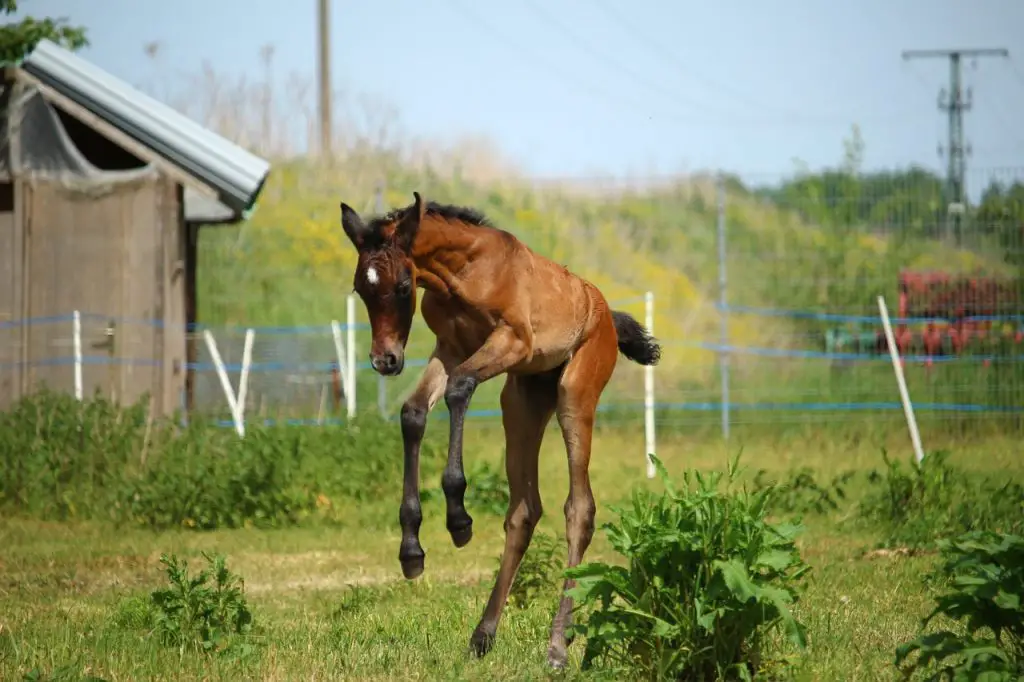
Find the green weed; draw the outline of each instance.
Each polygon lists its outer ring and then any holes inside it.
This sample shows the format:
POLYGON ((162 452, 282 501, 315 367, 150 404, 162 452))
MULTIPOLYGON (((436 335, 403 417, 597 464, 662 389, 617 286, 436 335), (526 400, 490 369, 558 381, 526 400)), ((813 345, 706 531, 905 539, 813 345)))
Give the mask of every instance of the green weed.
MULTIPOLYGON (((579 583, 571 592, 585 616, 574 629, 587 637, 583 667, 598 663, 614 672, 637 671, 645 679, 749 679, 761 669, 762 645, 768 634, 780 627, 794 645, 806 646, 805 629, 789 610, 798 600, 797 584, 809 569, 802 560, 793 540, 803 528, 790 524, 773 525, 765 521, 773 489, 735 493, 717 489, 722 475, 685 472, 686 489, 677 492, 660 461, 655 461, 666 492, 657 497, 647 491, 634 492, 631 507, 617 510, 619 520, 604 526, 613 549, 628 560, 625 567, 595 561, 565 571, 579 583)), ((734 465, 728 471, 727 485, 735 479, 734 465)))
POLYGON ((1024 540, 1021 536, 988 532, 972 532, 952 540, 942 540, 939 544, 945 561, 933 577, 939 577, 948 583, 948 589, 936 599, 936 606, 921 622, 922 635, 896 649, 896 663, 907 676, 916 671, 932 671, 927 680, 969 680, 1007 682, 1024 678, 1024 540), (961 633, 945 630, 928 633, 922 632, 939 616, 962 623, 966 631, 961 633))
POLYGON ((182 656, 187 652, 222 653, 242 643, 252 634, 253 618, 243 591, 244 587, 240 578, 228 570, 224 556, 203 554, 210 565, 193 576, 189 576, 187 561, 172 555, 162 555, 160 561, 164 566, 170 586, 154 591, 152 595, 154 629, 161 642, 177 648, 182 656))
POLYGON ((864 518, 881 525, 884 545, 921 549, 934 547, 937 540, 976 530, 1018 532, 1024 529, 1024 485, 1012 479, 997 480, 989 476, 979 476, 954 466, 949 461, 949 453, 945 451, 930 453, 918 464, 913 458, 906 469, 883 451, 884 472, 870 472, 868 479, 875 486, 862 501, 860 508, 864 518))
POLYGON ((768 471, 763 469, 757 471, 752 486, 755 492, 769 488, 774 488, 771 498, 771 511, 778 512, 805 514, 823 514, 838 510, 841 504, 847 500, 847 487, 856 472, 848 471, 835 475, 827 485, 819 484, 814 472, 810 467, 803 467, 791 473, 781 482, 768 480, 768 471))

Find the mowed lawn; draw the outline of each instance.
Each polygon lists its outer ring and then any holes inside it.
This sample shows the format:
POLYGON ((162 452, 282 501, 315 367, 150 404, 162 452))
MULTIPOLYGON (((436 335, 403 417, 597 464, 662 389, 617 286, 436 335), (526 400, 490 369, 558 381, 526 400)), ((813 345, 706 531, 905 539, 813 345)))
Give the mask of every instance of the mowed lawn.
MULTIPOLYGON (((0 680, 18 680, 35 668, 47 679, 78 679, 87 674, 108 680, 221 679, 272 680, 368 679, 549 679, 545 653, 554 600, 545 599, 524 609, 507 607, 493 652, 477 661, 466 654, 467 642, 487 599, 503 541, 502 518, 473 508, 476 535, 466 548, 455 550, 444 528, 443 500, 426 502, 421 534, 427 555, 425 575, 414 583, 403 580, 397 558, 399 535, 397 511, 402 481, 394 480, 394 495, 366 507, 347 510, 343 525, 272 531, 154 532, 92 524, 63 524, 11 518, 0 520, 0 680), (246 654, 207 657, 162 646, 147 631, 132 626, 132 613, 153 589, 167 585, 159 559, 163 552, 188 557, 192 571, 202 567, 201 550, 225 554, 229 568, 243 577, 261 646, 246 654)), ((932 597, 921 581, 936 557, 868 553, 878 538, 856 520, 851 507, 827 515, 804 517, 807 531, 798 544, 812 570, 797 615, 808 627, 810 644, 807 652, 784 651, 795 679, 828 680, 898 679, 892 663, 894 647, 916 635, 919 619, 929 611, 932 597)), ((782 475, 798 466, 810 466, 822 483, 840 471, 882 468, 880 440, 828 438, 823 433, 768 440, 762 436, 744 443, 741 461, 751 475, 760 467, 782 475)), ((608 504, 626 500, 633 486, 651 485, 644 476, 641 429, 619 428, 600 432, 594 447, 592 474, 600 524, 614 518, 608 504)), ((679 434, 662 434, 657 451, 675 478, 686 468, 723 470, 743 438, 726 447, 716 439, 679 434)), ((567 468, 559 431, 553 426, 546 437, 541 466, 545 512, 541 530, 563 536, 562 505, 567 492, 567 468)), ((957 465, 1020 475, 1022 468, 1013 437, 951 444, 957 465)), ((476 459, 500 463, 502 438, 493 423, 471 422, 467 430, 467 471, 476 459)), ((616 560, 600 529, 586 558, 616 560)), ((897 432, 886 440, 890 454, 904 459, 910 454, 906 436, 897 432)), ((571 666, 559 679, 588 677, 578 669, 584 643, 571 645, 571 666)), ((430 429, 445 429, 444 421, 431 423, 430 429)))

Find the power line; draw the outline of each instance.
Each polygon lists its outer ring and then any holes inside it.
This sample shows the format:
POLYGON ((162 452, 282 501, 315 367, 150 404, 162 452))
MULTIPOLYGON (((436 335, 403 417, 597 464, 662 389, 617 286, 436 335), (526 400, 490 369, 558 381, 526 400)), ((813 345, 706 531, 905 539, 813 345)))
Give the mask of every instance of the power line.
MULTIPOLYGON (((658 119, 704 126, 749 127, 788 127, 814 125, 831 126, 836 125, 836 121, 799 121, 788 118, 775 119, 755 118, 738 118, 711 111, 710 118, 676 111, 654 110, 643 100, 623 95, 621 91, 603 88, 585 80, 580 73, 562 69, 560 63, 532 49, 529 43, 519 42, 497 28, 459 0, 448 0, 452 8, 466 19, 503 42, 519 56, 532 59, 545 75, 558 77, 568 89, 575 89, 601 101, 633 110, 648 119, 658 119)), ((635 72, 621 65, 634 81, 635 72)), ((601 55, 588 45, 585 49, 592 54, 601 55)), ((703 105, 693 103, 698 107, 707 108, 703 105)), ((576 36, 585 45, 585 41, 576 36)))
POLYGON ((507 35, 496 28, 458 0, 449 0, 450 4, 466 18, 480 27, 484 30, 500 39, 519 55, 527 55, 533 58, 536 63, 543 68, 545 73, 557 73, 567 82, 597 99, 601 99, 619 105, 624 104, 631 105, 639 112, 650 116, 650 110, 646 108, 640 109, 636 107, 634 101, 628 99, 624 100, 579 78, 577 74, 573 74, 561 70, 557 62, 553 62, 513 41, 507 35))
MULTIPOLYGON (((610 19, 628 32, 632 33, 637 43, 641 44, 658 57, 673 63, 680 70, 711 89, 716 90, 748 105, 759 108, 765 108, 764 102, 756 99, 743 90, 733 88, 715 79, 705 76, 688 65, 672 51, 660 43, 653 40, 628 19, 626 13, 613 8, 604 0, 594 0, 594 4, 600 8, 610 19)), ((768 107, 774 109, 781 115, 802 121, 816 120, 822 122, 827 118, 841 118, 841 116, 812 116, 772 104, 768 107)))
MULTIPOLYGON (((989 111, 997 124, 1011 141, 1011 146, 1018 148, 1024 148, 1024 139, 1020 136, 1019 132, 1015 130, 1010 118, 1006 117, 1006 113, 1002 106, 1003 103, 1001 97, 994 97, 989 100, 989 111)), ((975 63, 974 68, 977 68, 975 63)))
POLYGON ((683 103, 688 106, 704 109, 715 115, 721 115, 721 111, 708 110, 706 104, 699 101, 680 98, 674 93, 669 92, 632 69, 618 61, 610 58, 604 53, 595 49, 586 41, 562 22, 539 6, 531 0, 525 0, 525 4, 544 21, 557 29, 578 46, 582 51, 586 52, 599 61, 603 62, 616 69, 633 81, 644 86, 650 91, 683 103))
POLYGON ((961 238, 960 222, 965 196, 966 156, 970 153, 964 141, 963 115, 972 107, 972 94, 969 88, 965 94, 962 84, 962 62, 964 58, 998 57, 1009 58, 1009 52, 1004 48, 977 48, 973 49, 952 49, 908 50, 901 53, 904 60, 931 58, 948 59, 950 67, 949 90, 940 91, 938 105, 948 118, 947 169, 947 201, 950 207, 948 229, 952 231, 958 244, 961 238))
MULTIPOLYGON (((643 35, 623 14, 611 9, 603 0, 597 0, 596 4, 615 22, 632 32, 639 42, 662 58, 672 62, 679 68, 697 80, 702 82, 711 88, 731 96, 759 109, 765 108, 763 104, 741 90, 732 88, 720 82, 694 71, 670 50, 643 35)), ((631 78, 662 94, 666 94, 666 91, 618 62, 608 59, 606 55, 595 49, 563 23, 542 10, 531 0, 526 0, 526 4, 532 8, 534 12, 565 34, 581 48, 596 58, 610 64, 631 78)), ((785 124, 796 125, 818 124, 823 125, 835 125, 841 121, 845 124, 851 123, 851 119, 839 114, 826 116, 815 116, 780 108, 776 105, 772 105, 779 115, 785 119, 785 124)), ((704 103, 684 100, 689 104, 707 109, 704 103)), ((880 116, 877 120, 892 120, 895 116, 880 116)), ((763 123, 767 123, 766 119, 758 119, 763 123)), ((674 99, 678 96, 670 93, 674 99)))
POLYGON ((1024 88, 1024 74, 1017 66, 1014 60, 1007 55, 1007 59, 1004 61, 1014 79, 1024 88))
MULTIPOLYGON (((519 55, 531 56, 544 73, 557 74, 570 86, 582 91, 593 97, 615 105, 624 105, 649 118, 655 117, 650 108, 644 105, 644 101, 631 98, 624 98, 619 94, 597 87, 581 78, 579 74, 562 70, 559 63, 551 60, 517 42, 491 24, 459 0, 449 0, 450 4, 466 18, 487 32, 502 40, 512 50, 519 55)), ((673 114, 668 114, 661 117, 707 125, 709 120, 673 114)))
POLYGON ((595 0, 595 4, 611 19, 629 32, 633 33, 638 43, 643 45, 655 55, 673 63, 678 68, 697 80, 710 87, 751 105, 761 106, 743 91, 736 90, 694 71, 671 51, 659 43, 652 40, 629 21, 625 14, 613 9, 603 0, 595 0))

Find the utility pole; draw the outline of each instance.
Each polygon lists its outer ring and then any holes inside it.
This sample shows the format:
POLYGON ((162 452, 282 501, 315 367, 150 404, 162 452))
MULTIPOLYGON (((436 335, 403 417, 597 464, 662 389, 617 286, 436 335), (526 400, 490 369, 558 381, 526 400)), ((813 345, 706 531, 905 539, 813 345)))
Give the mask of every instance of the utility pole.
POLYGON ((965 94, 962 85, 962 63, 964 58, 995 57, 1009 57, 1009 50, 1002 48, 908 50, 902 53, 902 59, 907 60, 917 58, 942 58, 950 60, 950 78, 949 89, 940 90, 937 107, 948 115, 948 137, 946 149, 947 161, 947 237, 950 232, 959 246, 962 236, 961 221, 966 205, 966 157, 970 151, 964 140, 963 114, 972 108, 972 94, 969 88, 965 94))
POLYGON ((318 89, 319 111, 320 156, 329 163, 332 155, 332 114, 330 64, 331 51, 330 46, 330 25, 329 0, 318 0, 318 68, 319 84, 318 89))

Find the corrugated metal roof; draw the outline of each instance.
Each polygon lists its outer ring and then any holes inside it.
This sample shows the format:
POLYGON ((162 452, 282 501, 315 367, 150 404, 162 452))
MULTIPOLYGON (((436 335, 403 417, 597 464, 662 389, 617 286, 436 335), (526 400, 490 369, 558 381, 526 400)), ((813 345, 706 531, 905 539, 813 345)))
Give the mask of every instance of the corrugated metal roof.
POLYGON ((127 134, 186 172, 217 191, 222 202, 233 210, 244 214, 252 208, 262 188, 270 169, 269 163, 200 125, 172 108, 141 92, 50 40, 42 40, 19 67, 24 71, 127 134))

